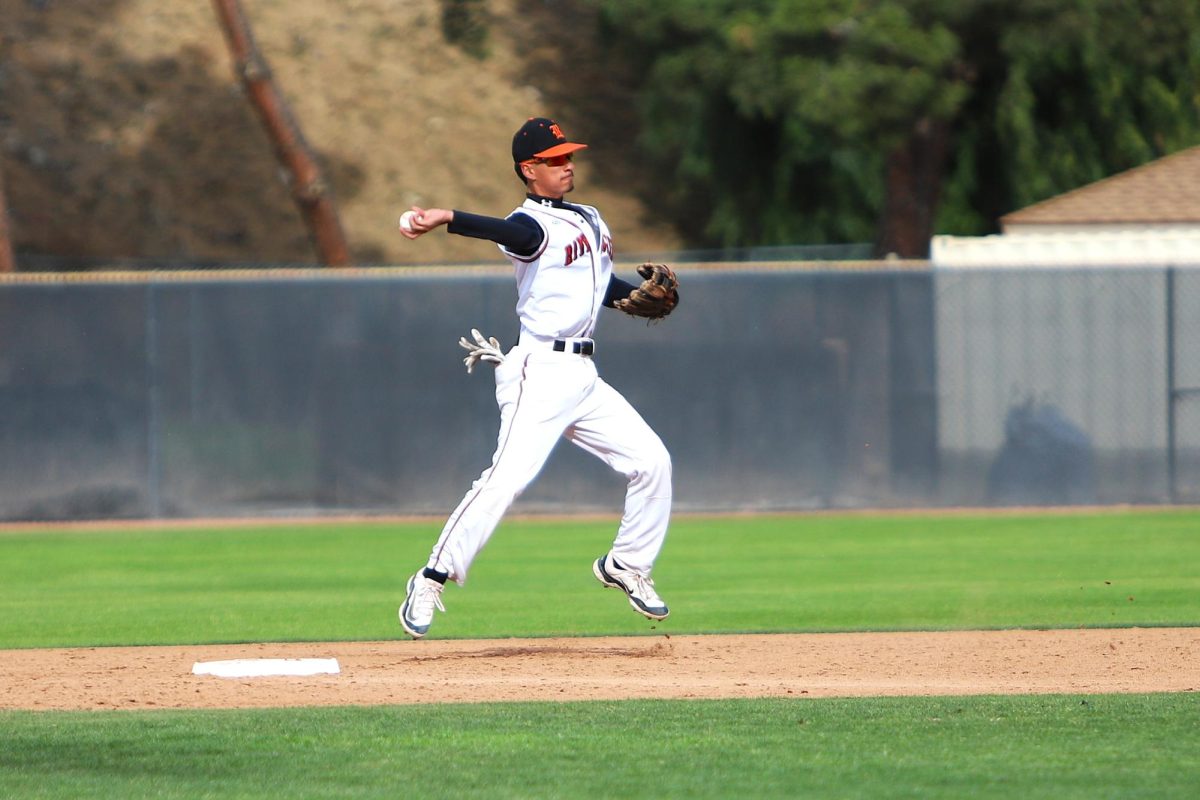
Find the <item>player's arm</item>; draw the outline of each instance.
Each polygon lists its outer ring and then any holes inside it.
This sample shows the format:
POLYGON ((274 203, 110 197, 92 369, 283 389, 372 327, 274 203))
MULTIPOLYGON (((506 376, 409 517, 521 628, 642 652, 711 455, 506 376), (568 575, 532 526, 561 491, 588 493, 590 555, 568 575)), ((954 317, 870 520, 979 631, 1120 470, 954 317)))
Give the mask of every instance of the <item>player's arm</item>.
POLYGON ((619 278, 615 274, 610 277, 610 281, 603 302, 603 306, 611 308, 616 308, 616 301, 623 299, 628 298, 637 287, 633 284, 629 283, 619 278))
POLYGON ((424 209, 414 206, 407 230, 401 225, 401 233, 412 240, 442 225, 446 225, 448 233, 493 241, 515 255, 531 255, 539 250, 546 234, 540 225, 528 215, 516 213, 505 219, 476 214, 459 210, 437 209, 424 209))
POLYGON ((455 234, 492 241, 511 253, 520 256, 532 255, 538 251, 545 237, 545 232, 537 222, 527 215, 518 212, 505 219, 475 214, 462 211, 454 211, 452 220, 448 227, 448 232, 455 234))

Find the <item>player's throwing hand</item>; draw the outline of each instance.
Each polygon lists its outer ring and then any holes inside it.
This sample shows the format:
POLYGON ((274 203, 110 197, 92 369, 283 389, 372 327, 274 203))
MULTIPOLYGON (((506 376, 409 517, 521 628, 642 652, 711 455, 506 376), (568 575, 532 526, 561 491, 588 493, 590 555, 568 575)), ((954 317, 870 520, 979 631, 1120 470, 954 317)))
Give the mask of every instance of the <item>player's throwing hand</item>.
POLYGON ((453 219, 453 211, 446 209, 425 209, 414 205, 410 210, 404 212, 400 217, 398 224, 401 234, 410 239, 414 239, 442 225, 450 223, 453 219))

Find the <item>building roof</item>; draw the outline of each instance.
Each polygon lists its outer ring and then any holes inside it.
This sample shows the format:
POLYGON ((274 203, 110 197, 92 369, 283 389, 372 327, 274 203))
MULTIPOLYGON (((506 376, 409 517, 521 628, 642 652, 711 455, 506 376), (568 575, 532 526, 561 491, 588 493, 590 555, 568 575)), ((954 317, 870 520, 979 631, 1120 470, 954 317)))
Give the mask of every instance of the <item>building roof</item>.
POLYGON ((1200 223, 1200 146, 1195 146, 1024 208, 1001 217, 1001 225, 1152 223, 1200 223))

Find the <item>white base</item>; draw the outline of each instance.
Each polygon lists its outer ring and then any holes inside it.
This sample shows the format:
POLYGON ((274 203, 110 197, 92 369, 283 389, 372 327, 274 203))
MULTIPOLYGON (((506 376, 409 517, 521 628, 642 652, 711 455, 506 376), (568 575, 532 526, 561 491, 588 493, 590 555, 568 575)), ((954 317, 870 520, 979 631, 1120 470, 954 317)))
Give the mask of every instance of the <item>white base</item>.
POLYGON ((303 658, 301 659, 241 659, 195 663, 192 670, 194 675, 210 675, 229 678, 279 676, 308 676, 322 674, 340 674, 340 668, 336 658, 303 658))

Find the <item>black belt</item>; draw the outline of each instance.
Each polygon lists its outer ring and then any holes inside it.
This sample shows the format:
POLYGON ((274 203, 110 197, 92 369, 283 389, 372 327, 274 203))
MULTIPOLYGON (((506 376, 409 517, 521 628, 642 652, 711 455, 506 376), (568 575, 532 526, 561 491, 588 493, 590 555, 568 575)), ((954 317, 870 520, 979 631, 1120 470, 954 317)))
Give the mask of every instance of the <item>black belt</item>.
POLYGON ((585 356, 592 356, 594 352, 594 342, 590 340, 574 340, 569 342, 561 339, 556 339, 553 344, 553 350, 559 352, 568 352, 568 344, 571 346, 569 352, 585 356))

